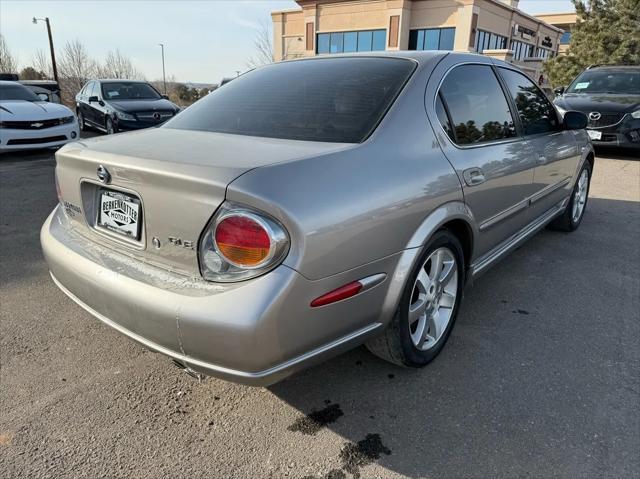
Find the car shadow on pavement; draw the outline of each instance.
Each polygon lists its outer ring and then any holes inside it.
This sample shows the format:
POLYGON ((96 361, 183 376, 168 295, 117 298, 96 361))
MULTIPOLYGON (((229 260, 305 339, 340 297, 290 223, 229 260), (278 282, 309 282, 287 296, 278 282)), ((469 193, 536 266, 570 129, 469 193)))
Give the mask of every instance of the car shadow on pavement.
POLYGON ((269 388, 272 393, 301 412, 301 418, 289 427, 314 449, 314 435, 327 428, 345 438, 338 461, 343 467, 321 478, 347 477, 374 462, 389 470, 410 477, 626 477, 640 466, 632 451, 639 446, 637 414, 631 412, 638 399, 638 378, 630 364, 640 347, 640 281, 637 272, 640 267, 640 203, 592 198, 581 229, 571 234, 543 231, 467 289, 458 321, 441 355, 424 369, 403 369, 379 360, 362 347, 303 372, 269 388), (617 326, 603 335, 597 329, 614 310, 617 326))
POLYGON ((634 151, 630 150, 623 149, 610 147, 595 147, 596 158, 603 157, 614 160, 640 161, 640 149, 634 151))

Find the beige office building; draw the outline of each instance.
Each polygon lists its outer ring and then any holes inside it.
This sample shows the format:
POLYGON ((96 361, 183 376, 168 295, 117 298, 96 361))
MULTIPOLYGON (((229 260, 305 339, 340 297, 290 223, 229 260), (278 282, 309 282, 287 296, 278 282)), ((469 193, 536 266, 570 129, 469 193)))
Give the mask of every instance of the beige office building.
POLYGON ((569 12, 565 13, 561 13, 539 14, 535 16, 544 22, 564 30, 564 32, 560 39, 558 52, 561 54, 565 54, 569 46, 571 35, 571 31, 573 27, 577 22, 577 14, 574 12, 569 12))
POLYGON ((518 10, 518 0, 295 0, 301 8, 272 12, 275 61, 331 53, 389 50, 448 50, 480 53, 515 63, 537 79, 545 59, 557 54, 563 30, 518 10))

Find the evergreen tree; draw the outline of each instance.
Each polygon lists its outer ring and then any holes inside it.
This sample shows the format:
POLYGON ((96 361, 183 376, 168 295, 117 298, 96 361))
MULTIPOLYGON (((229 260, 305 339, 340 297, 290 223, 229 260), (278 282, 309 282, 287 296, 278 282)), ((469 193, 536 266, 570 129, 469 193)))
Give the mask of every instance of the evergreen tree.
POLYGON ((545 63, 544 70, 553 86, 567 85, 583 70, 590 65, 599 64, 611 64, 640 65, 640 0, 572 0, 575 6, 578 19, 576 24, 572 27, 570 44, 566 55, 553 58, 545 63))

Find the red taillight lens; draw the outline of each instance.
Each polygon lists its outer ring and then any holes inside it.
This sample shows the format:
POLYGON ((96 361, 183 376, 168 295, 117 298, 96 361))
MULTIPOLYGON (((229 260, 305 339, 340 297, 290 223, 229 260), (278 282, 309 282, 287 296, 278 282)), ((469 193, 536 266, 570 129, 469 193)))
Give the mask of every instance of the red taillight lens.
POLYGON ((253 218, 247 215, 234 215, 225 218, 217 224, 214 234, 215 243, 220 254, 232 264, 242 267, 256 267, 270 257, 272 242, 267 228, 257 218, 253 218))

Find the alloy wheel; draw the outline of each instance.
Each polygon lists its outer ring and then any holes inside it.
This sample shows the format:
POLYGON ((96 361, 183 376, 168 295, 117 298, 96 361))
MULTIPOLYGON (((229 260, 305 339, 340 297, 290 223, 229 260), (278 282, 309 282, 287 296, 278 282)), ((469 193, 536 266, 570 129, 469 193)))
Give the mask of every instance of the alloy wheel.
POLYGON ((576 189, 574 193, 573 201, 572 214, 572 221, 575 223, 579 221, 584 211, 587 198, 589 178, 589 174, 587 169, 583 169, 579 178, 576 189))
POLYGON ((410 301, 408 319, 411 339, 414 346, 418 349, 424 351, 428 350, 435 346, 446 330, 451 320, 458 293, 458 267, 456 259, 453 253, 449 248, 441 247, 431 253, 421 267, 414 285, 410 301))

